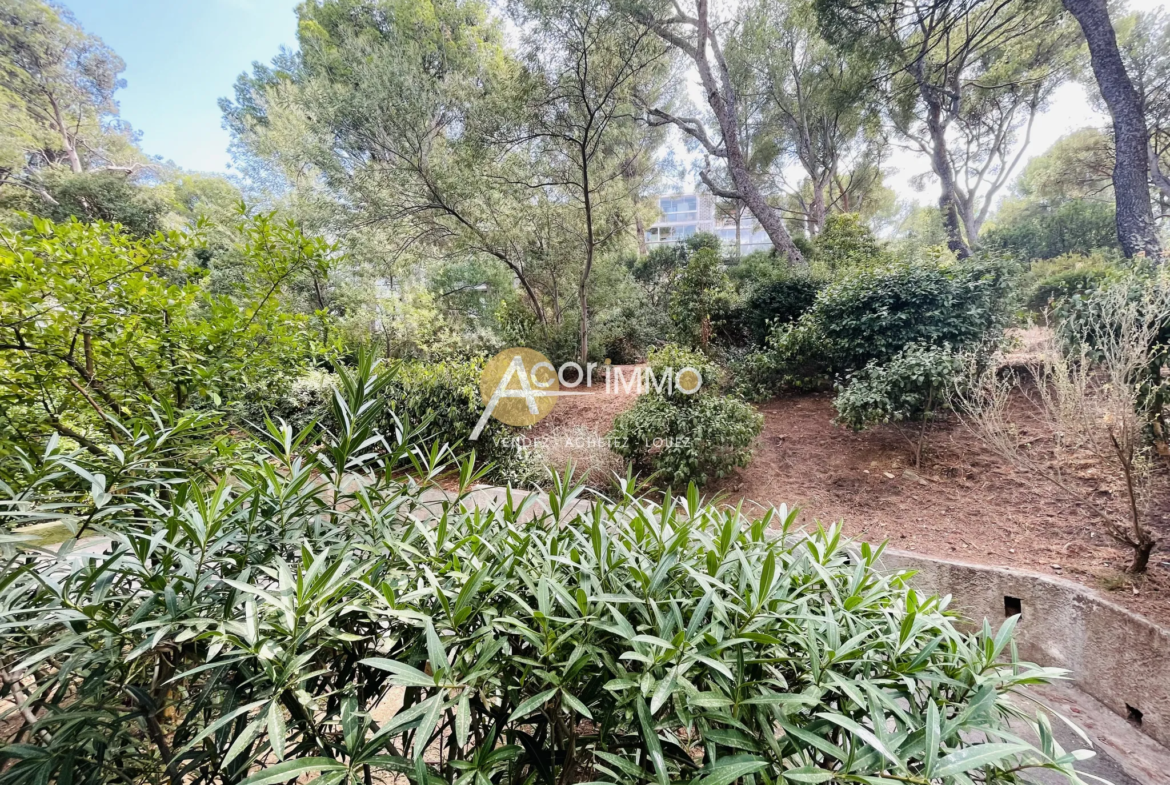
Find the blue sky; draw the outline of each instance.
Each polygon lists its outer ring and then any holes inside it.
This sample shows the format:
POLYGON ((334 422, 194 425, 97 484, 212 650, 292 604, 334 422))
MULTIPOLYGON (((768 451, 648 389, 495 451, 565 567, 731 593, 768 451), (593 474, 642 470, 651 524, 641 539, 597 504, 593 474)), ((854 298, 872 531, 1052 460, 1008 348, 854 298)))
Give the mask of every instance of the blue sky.
POLYGON ((295 46, 295 0, 63 0, 85 30, 102 38, 125 62, 127 87, 118 93, 122 117, 143 133, 142 146, 149 155, 160 155, 189 170, 224 172, 230 163, 228 133, 222 129, 217 99, 231 95, 234 80, 255 61, 269 62, 282 45, 295 46))

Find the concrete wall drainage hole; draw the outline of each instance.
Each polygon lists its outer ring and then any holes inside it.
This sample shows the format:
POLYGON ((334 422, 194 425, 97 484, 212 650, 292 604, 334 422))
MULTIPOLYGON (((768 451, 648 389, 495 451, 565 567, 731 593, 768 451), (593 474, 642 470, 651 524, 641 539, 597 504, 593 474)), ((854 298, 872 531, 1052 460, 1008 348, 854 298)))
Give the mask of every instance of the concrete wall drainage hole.
POLYGON ((1004 595, 1004 606, 1005 618, 1009 618, 1018 615, 1022 615, 1022 603, 1020 598, 1004 595))

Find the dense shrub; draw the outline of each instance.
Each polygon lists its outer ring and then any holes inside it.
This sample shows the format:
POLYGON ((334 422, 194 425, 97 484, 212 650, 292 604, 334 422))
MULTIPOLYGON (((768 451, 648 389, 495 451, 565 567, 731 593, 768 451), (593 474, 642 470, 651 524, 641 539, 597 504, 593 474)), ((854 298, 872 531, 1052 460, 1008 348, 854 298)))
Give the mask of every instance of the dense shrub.
POLYGON ((1096 250, 1119 251, 1113 202, 1088 199, 1059 201, 1054 204, 1041 203, 1031 206, 1009 223, 993 228, 985 238, 989 246, 1003 248, 1024 258, 1039 259, 1050 259, 1066 254, 1089 254, 1096 250))
POLYGON ((710 344, 715 333, 723 331, 735 310, 735 292, 716 249, 701 248, 690 255, 675 284, 670 300, 669 311, 674 333, 680 343, 706 349, 710 344))
MULTIPOLYGON (((751 457, 753 444, 762 427, 762 417, 749 405, 737 399, 720 395, 717 390, 722 380, 720 370, 704 355, 672 345, 650 353, 650 370, 655 379, 662 379, 669 369, 676 375, 689 366, 701 374, 703 387, 695 394, 686 394, 675 388, 668 394, 653 387, 637 399, 634 406, 617 417, 609 437, 612 450, 630 461, 635 470, 666 486, 681 487, 690 482, 701 484, 725 476, 737 467, 746 465, 751 457)), ((697 381, 689 371, 682 374, 681 380, 685 389, 692 389, 697 381)))
POLYGON ((324 436, 321 452, 300 449, 317 440, 274 429, 267 447, 218 483, 199 476, 159 476, 145 460, 98 495, 60 498, 42 483, 50 473, 85 472, 85 456, 48 451, 44 472, 3 509, 5 527, 52 509, 109 537, 107 551, 74 559, 69 542, 54 556, 7 534, 0 542, 5 577, 0 586, 0 667, 21 677, 0 682, 0 695, 35 713, 35 723, 10 714, 0 758, 5 783, 183 782, 194 785, 304 781, 352 785, 402 777, 416 783, 603 781, 671 783, 876 781, 1003 782, 1036 765, 1071 773, 1074 757, 1054 745, 1046 716, 1030 718, 1011 694, 1061 673, 1014 661, 1013 618, 996 633, 960 634, 942 599, 916 595, 904 574, 884 575, 874 566, 880 549, 848 553, 836 527, 801 539, 788 533, 795 514, 771 511, 761 521, 700 502, 697 491, 657 504, 628 496, 585 512, 570 509, 582 489, 559 482, 542 508, 510 496, 502 506, 468 509, 473 466, 461 463, 457 490, 440 494, 427 480, 455 462, 442 453, 416 450, 413 482, 393 480, 414 444, 379 440, 370 427, 380 416, 379 380, 362 371, 341 378, 346 393, 331 419, 346 427, 324 436), (1008 720, 1032 720, 1041 749, 1009 736, 1008 720))
POLYGON ((747 465, 751 458, 753 444, 762 427, 762 418, 751 405, 734 398, 708 394, 695 396, 694 402, 679 403, 654 395, 642 395, 630 409, 618 416, 610 435, 611 449, 631 462, 635 470, 662 486, 681 487, 692 481, 700 485, 726 476, 735 468, 747 465))
POLYGON ((420 428, 420 438, 424 441, 446 443, 466 451, 474 449, 482 461, 493 461, 506 476, 518 458, 513 429, 491 417, 476 441, 467 441, 485 408, 480 385, 484 361, 483 357, 439 362, 404 362, 399 365, 393 379, 385 388, 383 393, 389 404, 386 415, 381 424, 383 432, 392 433, 399 421, 409 429, 420 428))
MULTIPOLYGON (((915 421, 925 424, 949 405, 955 390, 955 386, 965 367, 962 358, 946 347, 931 347, 914 343, 883 364, 872 363, 849 377, 845 384, 839 384, 834 404, 838 414, 835 421, 859 431, 881 423, 891 423, 900 427, 915 421)), ((907 437, 914 448, 916 466, 920 465, 925 429, 919 426, 916 438, 907 437)))
POLYGON ((1114 255, 1101 252, 1096 252, 1089 255, 1067 254, 1049 260, 1037 260, 1033 262, 1024 281, 1026 307, 1037 312, 1049 308, 1072 295, 1088 293, 1109 281, 1118 279, 1125 274, 1125 269, 1114 255))
POLYGON ((252 425, 261 424, 266 419, 287 422, 295 431, 300 431, 312 423, 322 421, 328 414, 331 401, 338 384, 336 375, 320 369, 312 369, 294 379, 285 388, 274 395, 267 387, 245 390, 240 399, 232 404, 239 418, 252 425))
POLYGON ((841 375, 856 371, 873 362, 884 363, 913 343, 937 347, 948 345, 959 351, 979 346, 999 333, 1010 313, 1011 289, 1008 265, 999 259, 983 257, 956 263, 892 264, 851 274, 822 290, 813 306, 795 326, 777 333, 772 342, 781 369, 821 366, 833 374, 841 375))
POLYGON ((833 272, 840 272, 864 268, 889 262, 892 258, 859 215, 848 213, 833 213, 826 217, 824 225, 813 241, 813 257, 818 264, 833 272))
POLYGON ((575 314, 569 315, 560 323, 541 323, 531 309, 522 304, 503 299, 495 312, 495 317, 501 326, 500 342, 504 346, 527 347, 539 352, 546 357, 557 367, 565 362, 578 360, 580 352, 578 321, 575 314))
MULTIPOLYGON (((718 364, 701 352, 685 348, 674 343, 651 349, 647 356, 647 364, 657 380, 661 378, 670 370, 677 374, 682 368, 690 368, 697 371, 701 379, 700 392, 713 393, 719 389, 724 380, 722 371, 718 364)), ((684 401, 693 399, 694 395, 685 393, 672 386, 671 400, 684 401)), ((691 378, 691 374, 685 374, 682 380, 684 387, 689 390, 698 384, 698 380, 691 378)))
POLYGON ((838 422, 859 431, 873 424, 929 419, 934 411, 947 405, 950 391, 962 369, 961 358, 947 348, 931 347, 915 344, 909 346, 885 364, 872 363, 849 377, 847 385, 840 385, 834 404, 838 412, 838 422))
POLYGON ((774 358, 769 351, 753 347, 737 347, 728 351, 725 357, 725 364, 730 378, 727 386, 730 393, 747 401, 754 402, 762 402, 771 399, 779 386, 776 375, 774 358))
POLYGON ((813 305, 822 283, 812 276, 799 274, 787 274, 761 281, 753 286, 743 307, 743 320, 754 343, 759 346, 764 345, 776 325, 788 324, 798 319, 813 305))
POLYGON ((239 244, 233 251, 248 263, 247 285, 238 297, 210 294, 196 280, 199 273, 184 263, 195 241, 190 235, 166 232, 138 239, 114 224, 55 223, 36 217, 25 231, 0 231, 0 454, 11 444, 27 451, 54 432, 98 456, 123 439, 109 417, 161 416, 172 421, 191 411, 220 410, 247 397, 271 398, 283 395, 294 377, 328 348, 312 318, 286 310, 287 282, 307 268, 325 274, 331 261, 331 246, 266 216, 255 216, 241 224, 239 244))
POLYGON ((634 364, 644 360, 649 350, 667 340, 671 327, 668 315, 663 311, 650 307, 644 296, 630 298, 619 305, 598 315, 592 327, 591 346, 595 345, 601 348, 601 355, 615 364, 634 364))
POLYGON ((164 229, 164 218, 169 206, 156 189, 142 187, 133 183, 125 173, 102 170, 75 173, 50 167, 45 184, 46 189, 53 199, 53 203, 37 205, 46 217, 57 222, 64 223, 76 218, 87 223, 100 221, 120 224, 127 232, 140 237, 145 237, 164 229))
POLYGON ((732 376, 731 392, 748 400, 758 402, 769 400, 780 390, 798 390, 809 391, 827 388, 830 384, 830 366, 824 338, 809 320, 799 320, 794 323, 776 325, 769 337, 765 348, 729 353, 728 366, 732 376))
POLYGON ((1118 249, 1114 205, 1110 202, 1077 199, 1060 202, 1056 204, 1038 203, 1029 206, 1010 220, 987 231, 983 239, 985 246, 1010 252, 1023 259, 1048 259, 1067 254, 1088 254, 1097 249, 1118 249))

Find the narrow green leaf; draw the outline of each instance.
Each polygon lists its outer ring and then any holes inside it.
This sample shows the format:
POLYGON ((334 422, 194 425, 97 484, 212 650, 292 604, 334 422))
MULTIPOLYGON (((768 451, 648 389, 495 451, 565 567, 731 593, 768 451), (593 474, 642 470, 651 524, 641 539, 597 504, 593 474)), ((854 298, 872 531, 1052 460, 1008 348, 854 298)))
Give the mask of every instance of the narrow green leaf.
POLYGON ((509 717, 507 722, 511 722, 529 715, 538 708, 542 706, 558 692, 558 688, 553 688, 548 690, 544 691, 521 702, 509 717))
POLYGON ((971 746, 951 753, 940 760, 933 776, 937 778, 956 775, 975 769, 995 764, 1009 757, 1031 749, 1028 745, 1017 743, 985 743, 971 746))
POLYGON ((651 760, 655 769, 657 781, 662 785, 669 785, 669 777, 660 741, 658 737, 651 713, 643 697, 640 695, 635 698, 635 710, 642 728, 644 740, 651 760))
POLYGON ((716 765, 711 772, 699 780, 698 785, 727 785, 741 778, 755 773, 768 767, 768 761, 751 761, 747 762, 735 762, 723 765, 716 765))
POLYGON ((939 747, 941 743, 940 732, 940 717, 938 707, 934 700, 930 699, 927 703, 927 712, 924 739, 924 752, 923 775, 928 779, 934 776, 934 768, 938 758, 939 747))
POLYGON ((459 699, 456 712, 455 733, 457 745, 461 748, 465 748, 468 740, 471 718, 469 698, 466 690, 459 699))
POLYGON ((873 732, 863 727, 848 717, 832 713, 820 712, 817 716, 834 723, 856 735, 866 743, 888 759, 899 769, 904 768, 904 764, 899 759, 873 732))
POLYGON ((390 682, 398 686, 415 687, 434 687, 437 682, 434 678, 419 670, 403 663, 383 658, 368 658, 360 661, 360 664, 386 671, 395 675, 390 682))
POLYGON ((345 765, 335 760, 321 757, 309 757, 286 761, 266 768, 244 779, 238 785, 269 785, 286 782, 307 774, 316 773, 342 771, 346 769, 345 765))
POLYGON ((808 766, 797 769, 786 770, 782 772, 783 777, 788 780, 805 783, 820 783, 827 782, 833 779, 835 775, 834 772, 815 767, 808 766))

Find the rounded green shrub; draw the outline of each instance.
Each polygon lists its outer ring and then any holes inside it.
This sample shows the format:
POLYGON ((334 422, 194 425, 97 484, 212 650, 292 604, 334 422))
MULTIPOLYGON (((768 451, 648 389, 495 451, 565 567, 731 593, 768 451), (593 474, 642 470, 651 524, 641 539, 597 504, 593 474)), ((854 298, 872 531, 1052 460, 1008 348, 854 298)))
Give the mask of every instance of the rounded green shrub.
POLYGON ((1120 262, 1110 254, 1098 252, 1089 255, 1067 254, 1048 260, 1037 260, 1033 262, 1025 280, 1025 306, 1035 312, 1056 306, 1065 299, 1077 294, 1087 294, 1108 282, 1121 279, 1127 272, 1120 262))
POLYGON ((930 419, 937 411, 947 408, 955 384, 963 369, 962 359, 946 347, 931 347, 914 343, 884 364, 872 363, 849 377, 846 384, 838 385, 838 395, 833 402, 838 414, 836 421, 859 431, 876 424, 930 419))
POLYGON ((976 348, 997 337, 1010 313, 1012 287, 1009 264, 995 257, 981 257, 959 262, 923 263, 898 263, 852 273, 821 291, 811 309, 792 327, 779 330, 770 339, 780 373, 802 378, 810 368, 822 367, 828 374, 842 375, 857 371, 873 362, 884 363, 914 343, 937 347, 949 346, 958 351, 976 348))
POLYGON ((722 372, 714 362, 701 353, 670 344, 651 352, 648 359, 650 377, 648 390, 638 398, 632 407, 618 416, 608 437, 611 449, 629 461, 634 469, 664 486, 681 487, 690 482, 701 484, 723 477, 750 461, 754 442, 762 427, 762 418, 752 406, 738 399, 723 396, 717 391, 723 380, 722 372), (700 380, 688 368, 700 373, 701 385, 697 391, 691 392, 700 380), (661 381, 668 377, 672 380, 670 391, 661 381), (674 384, 676 380, 681 382, 682 390, 674 384))
POLYGON ((681 487, 692 481, 700 485, 727 476, 733 469, 747 465, 751 458, 753 445, 762 428, 762 417, 751 405, 732 397, 699 394, 694 401, 682 402, 653 395, 644 395, 628 410, 618 416, 609 437, 611 449, 631 462, 635 470, 664 486, 681 487))
POLYGON ((745 301, 743 319, 755 344, 762 346, 776 326, 794 322, 811 308, 822 285, 820 281, 808 275, 794 274, 780 276, 757 283, 745 301))

